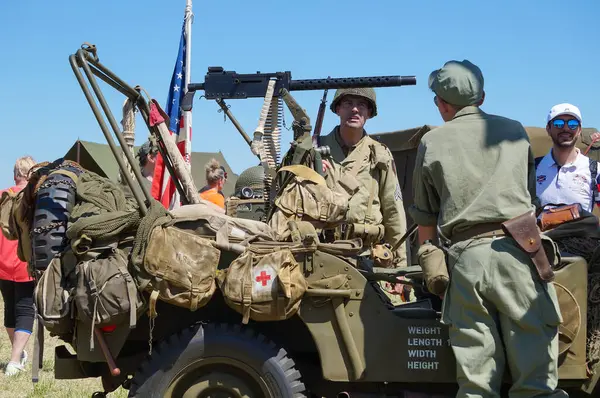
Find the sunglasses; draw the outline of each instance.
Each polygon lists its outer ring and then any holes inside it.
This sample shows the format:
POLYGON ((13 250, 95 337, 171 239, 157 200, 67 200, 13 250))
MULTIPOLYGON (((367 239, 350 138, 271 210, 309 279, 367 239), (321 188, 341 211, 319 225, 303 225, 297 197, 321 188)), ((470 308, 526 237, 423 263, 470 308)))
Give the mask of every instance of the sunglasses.
POLYGON ((572 119, 566 122, 565 120, 561 119, 555 119, 552 123, 553 126, 559 129, 563 129, 566 123, 570 130, 575 130, 580 126, 580 122, 578 120, 572 119))

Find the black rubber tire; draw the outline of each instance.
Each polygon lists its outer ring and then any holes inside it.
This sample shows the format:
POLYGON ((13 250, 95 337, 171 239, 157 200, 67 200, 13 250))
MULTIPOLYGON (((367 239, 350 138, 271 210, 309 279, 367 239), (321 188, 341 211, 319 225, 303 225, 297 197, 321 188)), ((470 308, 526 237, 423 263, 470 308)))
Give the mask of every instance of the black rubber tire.
POLYGON ((197 324, 169 337, 154 348, 152 356, 145 360, 137 371, 132 380, 129 397, 180 397, 183 392, 176 389, 171 396, 167 393, 173 382, 184 379, 187 371, 189 388, 193 388, 200 379, 206 380, 213 375, 229 374, 238 377, 249 377, 251 383, 257 383, 256 387, 262 388, 261 392, 254 395, 269 398, 296 398, 305 397, 305 387, 301 380, 301 373, 295 368, 295 364, 284 349, 278 347, 264 336, 256 333, 250 328, 238 325, 216 324, 201 325, 197 324), (223 366, 230 366, 224 371, 223 366))
POLYGON ((32 233, 32 237, 33 255, 32 262, 34 269, 41 271, 45 270, 54 256, 63 251, 68 242, 66 236, 66 228, 70 213, 75 203, 76 193, 75 184, 70 177, 62 174, 50 174, 37 192, 34 215, 32 223, 32 231, 40 227, 44 227, 54 222, 63 222, 65 224, 40 233, 32 233))

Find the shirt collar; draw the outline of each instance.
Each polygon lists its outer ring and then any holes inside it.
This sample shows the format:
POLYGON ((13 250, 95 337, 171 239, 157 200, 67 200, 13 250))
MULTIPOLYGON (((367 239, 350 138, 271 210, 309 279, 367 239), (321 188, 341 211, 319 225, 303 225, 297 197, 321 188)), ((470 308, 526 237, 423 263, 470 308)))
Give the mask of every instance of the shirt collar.
POLYGON ((339 145, 346 156, 360 144, 364 139, 367 135, 366 131, 363 128, 363 133, 362 137, 357 143, 352 146, 350 146, 346 145, 346 144, 341 136, 339 125, 335 127, 335 129, 334 136, 338 144, 339 145))
POLYGON ((564 167, 568 168, 574 166, 581 160, 584 155, 582 155, 580 150, 578 149, 580 148, 575 148, 577 154, 576 157, 573 162, 567 163, 566 163, 562 166, 558 164, 553 154, 553 150, 551 149, 544 159, 548 164, 550 166, 555 166, 559 168, 564 167))
POLYGON ((486 114, 479 107, 475 106, 466 106, 458 111, 453 118, 453 120, 460 117, 468 115, 477 114, 486 114))

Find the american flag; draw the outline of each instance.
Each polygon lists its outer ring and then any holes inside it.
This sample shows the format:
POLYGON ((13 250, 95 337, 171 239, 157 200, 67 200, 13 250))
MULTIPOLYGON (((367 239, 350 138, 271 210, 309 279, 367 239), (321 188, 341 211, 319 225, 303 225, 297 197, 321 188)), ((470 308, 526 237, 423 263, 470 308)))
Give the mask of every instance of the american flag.
MULTIPOLYGON (((189 69, 187 53, 190 49, 188 45, 191 30, 189 20, 191 16, 191 1, 188 1, 176 60, 170 85, 165 111, 170 120, 169 130, 187 164, 190 165, 191 139, 191 112, 181 112, 180 103, 185 93, 189 79, 185 79, 189 69)), ((154 198, 162 203, 165 208, 172 209, 180 206, 180 198, 175 186, 160 154, 158 152, 153 178, 151 193, 154 198)))

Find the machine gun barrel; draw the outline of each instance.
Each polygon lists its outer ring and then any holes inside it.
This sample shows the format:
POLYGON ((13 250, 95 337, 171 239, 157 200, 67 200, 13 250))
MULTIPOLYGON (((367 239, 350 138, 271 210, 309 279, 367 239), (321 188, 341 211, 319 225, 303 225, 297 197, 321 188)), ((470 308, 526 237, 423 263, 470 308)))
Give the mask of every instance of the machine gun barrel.
POLYGON ((339 89, 347 88, 382 87, 390 87, 412 85, 416 85, 416 76, 376 76, 374 77, 361 77, 339 78, 315 79, 291 80, 289 90, 291 91, 314 90, 339 89))

